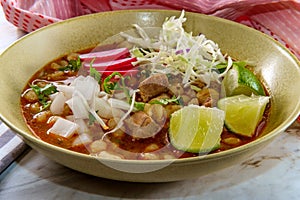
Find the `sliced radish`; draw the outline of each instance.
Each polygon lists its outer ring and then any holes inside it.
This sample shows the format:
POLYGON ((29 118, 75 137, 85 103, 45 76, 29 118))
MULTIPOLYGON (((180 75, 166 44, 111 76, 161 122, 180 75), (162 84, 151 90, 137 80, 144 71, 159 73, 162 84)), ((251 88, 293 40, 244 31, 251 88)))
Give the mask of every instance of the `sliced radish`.
MULTIPOLYGON (((128 70, 118 70, 117 73, 118 71, 121 75, 126 76, 135 76, 138 72, 138 70, 132 69, 128 70)), ((110 75, 114 72, 116 71, 108 70, 104 70, 106 71, 100 71, 98 72, 102 74, 102 78, 105 78, 110 75)))
MULTIPOLYGON (((134 57, 129 57, 131 58, 125 58, 117 60, 105 62, 94 62, 92 63, 92 67, 96 69, 98 71, 114 71, 125 70, 132 69, 133 67, 132 62, 134 62, 138 60, 134 57)), ((83 64, 85 68, 90 68, 90 63, 85 63, 83 64)))
POLYGON ((106 62, 121 59, 119 58, 124 58, 129 56, 130 54, 128 49, 126 48, 117 48, 119 49, 114 49, 105 51, 93 52, 85 54, 82 54, 78 57, 81 57, 79 58, 86 62, 91 61, 94 59, 95 59, 94 62, 106 62))

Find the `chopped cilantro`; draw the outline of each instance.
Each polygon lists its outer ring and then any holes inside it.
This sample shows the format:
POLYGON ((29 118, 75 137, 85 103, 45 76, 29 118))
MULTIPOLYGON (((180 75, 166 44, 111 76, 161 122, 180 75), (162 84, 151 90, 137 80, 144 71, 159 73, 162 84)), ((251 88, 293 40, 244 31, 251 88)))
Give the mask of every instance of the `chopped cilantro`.
POLYGON ((101 75, 96 69, 92 67, 92 65, 95 59, 93 59, 90 64, 90 76, 92 76, 100 85, 101 81, 101 75))
POLYGON ((180 105, 182 105, 183 104, 182 99, 180 96, 176 97, 177 96, 173 96, 171 99, 165 98, 160 99, 156 100, 150 101, 150 104, 157 104, 166 105, 170 103, 174 103, 180 105))
POLYGON ((135 101, 134 106, 138 111, 140 111, 144 110, 145 104, 146 103, 140 102, 136 102, 135 101))
POLYGON ((60 68, 58 69, 61 71, 74 71, 74 72, 79 70, 82 64, 80 59, 79 56, 77 60, 70 60, 67 66, 60 68))
POLYGON ((49 99, 49 95, 56 93, 57 91, 56 87, 52 84, 48 84, 44 87, 40 87, 36 85, 30 85, 30 86, 32 89, 37 95, 40 103, 42 104, 43 108, 42 108, 43 110, 49 107, 51 103, 49 99))

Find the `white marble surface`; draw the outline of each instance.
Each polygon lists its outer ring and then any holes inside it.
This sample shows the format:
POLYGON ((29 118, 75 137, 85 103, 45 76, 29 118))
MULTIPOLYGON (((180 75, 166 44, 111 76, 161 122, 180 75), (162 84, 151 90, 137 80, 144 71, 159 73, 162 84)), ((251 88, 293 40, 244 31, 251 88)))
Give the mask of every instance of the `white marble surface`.
POLYGON ((107 180, 79 173, 62 166, 46 158, 42 155, 33 150, 28 150, 7 169, 0 176, 0 199, 79 199, 246 199, 270 199, 295 200, 300 198, 300 125, 294 125, 278 137, 270 144, 260 152, 240 164, 209 175, 190 180, 167 183, 150 184, 134 183, 130 183, 107 180))
MULTIPOLYGON (((190 180, 167 183, 152 184, 130 183, 107 180, 91 176, 74 171, 58 164, 50 160, 33 150, 28 149, 4 171, 0 175, 0 199, 8 200, 12 199, 16 200, 20 199, 24 200, 47 199, 156 199, 249 199, 270 199, 275 200, 280 199, 287 200, 300 199, 300 125, 294 123, 288 130, 277 137, 274 141, 261 151, 240 164, 206 176, 200 177, 190 180)), ((0 11, 0 52, 15 40, 24 34, 8 23, 4 20, 2 11, 0 11)))

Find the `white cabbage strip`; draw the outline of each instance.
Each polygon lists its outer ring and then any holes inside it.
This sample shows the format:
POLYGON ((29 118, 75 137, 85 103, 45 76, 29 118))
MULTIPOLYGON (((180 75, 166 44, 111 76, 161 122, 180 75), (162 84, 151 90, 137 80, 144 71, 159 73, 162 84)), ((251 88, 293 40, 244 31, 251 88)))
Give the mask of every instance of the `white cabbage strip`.
POLYGON ((184 12, 183 10, 179 18, 171 17, 164 22, 158 39, 156 40, 151 40, 144 29, 135 24, 134 27, 141 37, 134 37, 125 33, 120 34, 129 41, 137 46, 130 51, 133 55, 137 56, 137 60, 134 64, 138 64, 147 62, 151 64, 153 68, 151 72, 155 73, 159 72, 162 73, 169 73, 170 71, 176 74, 181 72, 184 76, 183 82, 184 84, 198 79, 204 82, 209 86, 211 81, 219 81, 219 78, 223 76, 231 66, 232 62, 230 57, 222 54, 220 49, 216 43, 208 39, 202 34, 195 36, 184 31, 183 24, 186 20, 184 16, 184 12), (225 73, 219 74, 215 71, 218 71, 216 67, 219 64, 223 64, 228 63, 225 73), (148 51, 141 50, 140 48, 147 49, 148 51))

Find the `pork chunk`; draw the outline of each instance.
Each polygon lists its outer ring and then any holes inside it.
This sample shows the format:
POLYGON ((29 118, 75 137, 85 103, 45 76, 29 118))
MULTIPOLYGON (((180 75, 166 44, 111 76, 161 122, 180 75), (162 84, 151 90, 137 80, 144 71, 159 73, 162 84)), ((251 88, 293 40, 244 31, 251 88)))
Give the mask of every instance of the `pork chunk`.
POLYGON ((144 102, 148 102, 150 99, 163 93, 168 91, 169 84, 168 77, 164 74, 154 74, 143 81, 139 84, 139 88, 141 96, 144 102))

